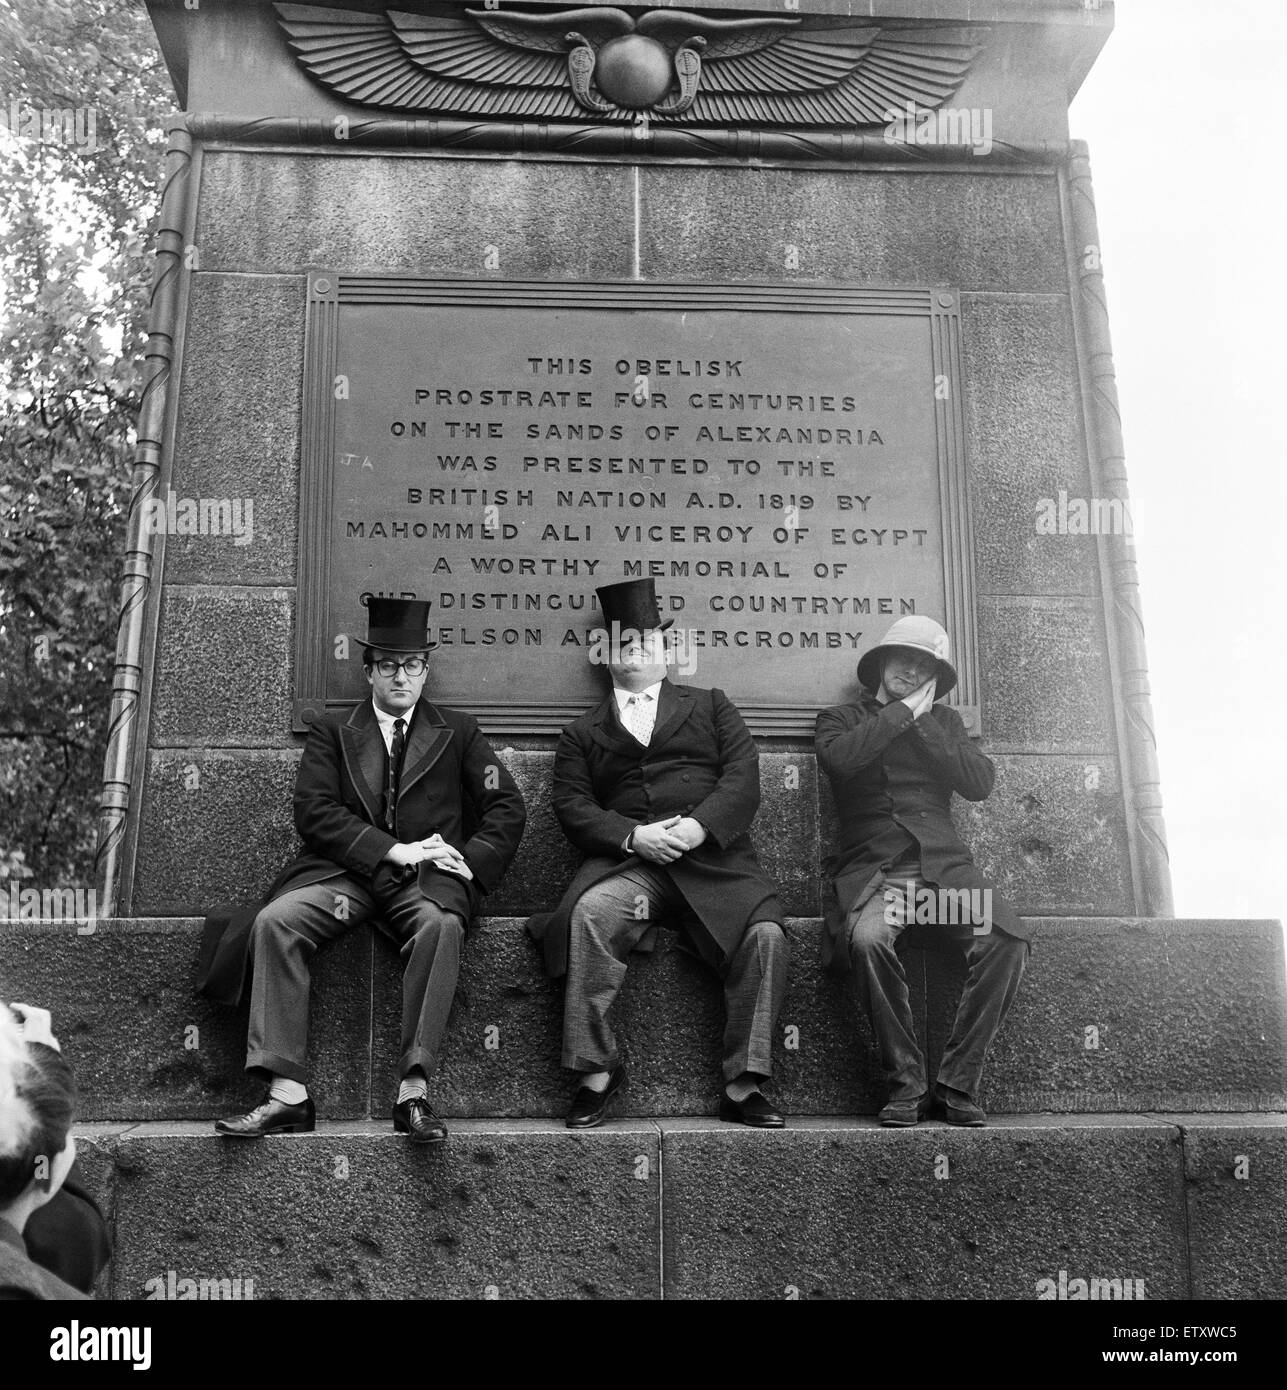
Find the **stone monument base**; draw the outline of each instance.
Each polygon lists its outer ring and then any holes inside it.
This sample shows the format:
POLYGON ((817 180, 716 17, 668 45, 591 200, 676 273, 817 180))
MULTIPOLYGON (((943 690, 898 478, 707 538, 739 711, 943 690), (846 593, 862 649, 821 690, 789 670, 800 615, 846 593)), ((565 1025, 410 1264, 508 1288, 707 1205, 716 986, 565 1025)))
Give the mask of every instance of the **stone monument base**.
MULTIPOLYGON (((317 957, 309 1070, 321 1120, 316 1134, 237 1145, 216 1138, 209 1121, 259 1099, 242 1074, 246 1018, 192 994, 200 921, 178 918, 9 923, 0 934, 0 965, 9 995, 49 1006, 82 1090, 81 1155, 115 1230, 117 1255, 100 1292, 114 1297, 455 1298, 1278 1298, 1287 1294, 1287 1006, 1281 931, 1276 923, 1029 917, 1034 948, 1024 988, 991 1056, 983 1097, 991 1124, 967 1133, 933 1121, 911 1131, 882 1131, 873 1118, 882 1100, 871 1040, 848 985, 820 971, 818 919, 790 918, 793 964, 772 1093, 789 1116, 786 1131, 756 1132, 712 1119, 719 1088, 720 993, 714 979, 663 937, 659 951, 634 963, 617 1012, 632 1081, 601 1131, 571 1133, 561 1124, 570 1086, 557 1061, 563 987, 545 978, 519 918, 483 918, 472 932, 433 1097, 452 1128, 446 1147, 422 1152, 393 1134, 390 1121, 398 1000, 396 953, 380 936, 357 930, 317 957)), ((906 953, 916 1014, 931 1067, 945 1039, 961 978, 955 955, 914 946, 906 953)))

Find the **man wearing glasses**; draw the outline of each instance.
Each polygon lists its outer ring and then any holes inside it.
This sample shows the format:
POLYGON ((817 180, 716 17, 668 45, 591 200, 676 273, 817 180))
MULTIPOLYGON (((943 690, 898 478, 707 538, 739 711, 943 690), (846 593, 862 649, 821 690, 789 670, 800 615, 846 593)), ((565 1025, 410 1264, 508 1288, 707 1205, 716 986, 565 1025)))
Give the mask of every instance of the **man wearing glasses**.
MULTIPOLYGON (((371 598, 363 662, 372 697, 350 711, 330 712, 313 721, 297 777, 293 812, 304 850, 280 876, 247 932, 253 971, 246 1070, 270 1083, 267 1097, 252 1112, 215 1123, 223 1136, 252 1138, 314 1129, 314 1106, 305 1084, 310 961, 318 947, 374 917, 399 945, 404 966, 399 1088, 393 1111, 395 1128, 419 1144, 443 1141, 448 1131, 429 1103, 428 1088, 454 996, 466 926, 479 907, 480 896, 497 885, 517 850, 526 818, 521 794, 472 717, 420 698, 428 668, 427 601, 371 598)), ((244 975, 244 958, 230 954, 227 929, 219 941, 206 943, 206 960, 244 975)))

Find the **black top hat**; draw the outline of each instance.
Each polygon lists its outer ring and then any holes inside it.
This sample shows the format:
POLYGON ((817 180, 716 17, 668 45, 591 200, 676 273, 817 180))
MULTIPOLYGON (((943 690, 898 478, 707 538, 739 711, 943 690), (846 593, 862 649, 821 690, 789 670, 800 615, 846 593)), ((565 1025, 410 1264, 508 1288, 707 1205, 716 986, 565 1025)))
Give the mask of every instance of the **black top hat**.
POLYGON ((620 631, 668 630, 673 624, 673 619, 662 620, 652 578, 640 578, 596 588, 604 624, 611 629, 615 624, 620 631))
POLYGON ((373 597, 369 599, 367 606, 368 633, 365 637, 352 636, 366 646, 397 653, 415 652, 435 649, 438 644, 429 639, 427 634, 430 605, 428 601, 373 597))

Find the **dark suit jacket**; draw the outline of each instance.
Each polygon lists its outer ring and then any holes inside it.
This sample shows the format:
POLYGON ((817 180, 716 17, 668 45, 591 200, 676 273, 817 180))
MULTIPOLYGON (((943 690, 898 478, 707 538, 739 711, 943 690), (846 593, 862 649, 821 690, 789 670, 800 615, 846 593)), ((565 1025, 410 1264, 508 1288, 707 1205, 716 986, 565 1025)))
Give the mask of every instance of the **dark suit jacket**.
MULTIPOLYGON (((382 861, 392 845, 438 834, 462 854, 474 876, 472 883, 423 862, 417 873, 422 895, 470 923, 483 896, 498 884, 518 848, 526 818, 522 796, 472 716, 419 700, 408 732, 392 835, 382 827, 386 750, 370 699, 350 711, 324 715, 312 723, 296 780, 293 815, 304 849, 280 874, 263 901, 268 902, 286 892, 347 873, 371 884, 376 893, 399 882, 399 871, 382 861)), ((251 908, 217 908, 206 920, 197 988, 206 996, 235 1006, 244 988, 250 927, 261 904, 251 908)))
POLYGON ((707 841, 667 867, 672 880, 726 958, 734 952, 748 924, 761 920, 783 921, 774 885, 760 869, 748 832, 759 804, 758 752, 738 711, 721 691, 678 687, 663 681, 651 742, 645 749, 621 726, 611 691, 598 706, 565 728, 556 747, 552 804, 566 836, 586 858, 554 912, 531 917, 527 930, 543 944, 547 971, 554 977, 566 972, 570 914, 577 900, 591 885, 641 860, 621 848, 633 828, 678 814, 696 817, 708 831, 707 841))
POLYGON ((35 1262, 29 1257, 21 1234, 7 1221, 0 1219, 0 1301, 50 1300, 87 1301, 87 1296, 35 1262))
POLYGON ((111 1257, 112 1243, 106 1222, 96 1200, 84 1185, 78 1159, 72 1166, 63 1184, 51 1200, 31 1214, 23 1234, 24 1243, 31 1259, 86 1294, 91 1294, 95 1282, 111 1257))
MULTIPOLYGON (((944 888, 992 890, 992 924, 1014 936, 1024 935, 1017 915, 977 867, 951 821, 950 809, 953 792, 971 801, 983 801, 993 789, 995 771, 991 760, 971 741, 956 710, 938 703, 916 720, 902 700, 883 705, 865 691, 857 702, 825 710, 816 718, 815 741, 819 763, 830 779, 840 827, 834 851, 824 861, 824 868, 833 876, 835 893, 826 911, 823 950, 824 965, 848 969, 847 926, 850 913, 863 905, 880 884, 880 871, 902 858, 919 858, 925 881, 944 888)), ((970 924, 964 922, 954 934, 968 940, 974 933, 970 924)))

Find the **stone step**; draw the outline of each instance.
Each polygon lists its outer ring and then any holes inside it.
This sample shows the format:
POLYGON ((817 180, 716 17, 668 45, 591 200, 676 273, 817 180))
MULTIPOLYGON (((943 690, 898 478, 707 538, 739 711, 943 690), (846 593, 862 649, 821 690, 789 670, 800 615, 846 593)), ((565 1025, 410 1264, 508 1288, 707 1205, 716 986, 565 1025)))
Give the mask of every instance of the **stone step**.
MULTIPOLYGON (((1034 946, 1020 998, 994 1048, 981 1100, 991 1113, 1148 1111, 1251 1112, 1287 1109, 1287 1027, 1281 930, 1272 922, 1029 918, 1034 946)), ((200 925, 196 919, 101 920, 83 935, 71 922, 0 923, 0 996, 48 1006, 82 1089, 82 1118, 101 1121, 205 1118, 233 1112, 256 1100, 260 1089, 243 1077, 246 1014, 206 1003, 191 992, 200 925)), ((563 986, 547 979, 519 918, 482 919, 471 935, 433 1096, 442 1114, 460 1117, 558 1117, 567 1107, 570 1077, 558 1067, 563 986)), ((677 948, 673 935, 663 931, 657 952, 634 959, 616 1011, 631 1078, 616 1113, 633 1116, 713 1114, 718 1093, 722 997, 715 977, 677 948)), ((318 955, 314 970, 310 1081, 322 1116, 337 1119, 388 1115, 399 1018, 399 964, 393 946, 376 933, 358 929, 318 955)), ((792 919, 787 926, 794 953, 772 1092, 787 1114, 872 1114, 883 1101, 870 1034, 849 981, 823 974, 817 919, 792 919)), ((914 1006, 932 1067, 947 1033, 962 972, 956 953, 913 947, 906 954, 914 1006)))
POLYGON ((541 1120, 459 1120, 443 1146, 412 1147, 386 1124, 323 1122, 314 1134, 248 1142, 217 1139, 205 1124, 177 1122, 79 1127, 81 1160, 115 1228, 116 1256, 99 1292, 118 1298, 673 1298, 682 1299, 1281 1298, 1287 1295, 1287 1116, 1007 1116, 978 1131, 931 1123, 903 1131, 884 1130, 868 1119, 813 1117, 773 1133, 689 1117, 611 1121, 599 1130, 575 1133, 541 1120))

